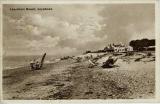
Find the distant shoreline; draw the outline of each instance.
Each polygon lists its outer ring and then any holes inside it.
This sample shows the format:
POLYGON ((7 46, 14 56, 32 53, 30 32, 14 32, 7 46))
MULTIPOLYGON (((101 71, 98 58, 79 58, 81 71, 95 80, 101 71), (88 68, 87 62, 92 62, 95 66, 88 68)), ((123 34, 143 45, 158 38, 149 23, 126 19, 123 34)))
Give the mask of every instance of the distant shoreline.
MULTIPOLYGON (((19 55, 15 56, 16 55, 12 56, 5 56, 4 54, 3 59, 3 70, 10 70, 20 68, 22 68, 27 66, 28 67, 29 66, 31 61, 35 59, 38 60, 42 59, 41 58, 41 55, 37 55, 25 56, 26 55, 22 56, 17 56, 19 55)), ((55 58, 54 56, 47 56, 45 60, 45 63, 52 63, 55 58)))

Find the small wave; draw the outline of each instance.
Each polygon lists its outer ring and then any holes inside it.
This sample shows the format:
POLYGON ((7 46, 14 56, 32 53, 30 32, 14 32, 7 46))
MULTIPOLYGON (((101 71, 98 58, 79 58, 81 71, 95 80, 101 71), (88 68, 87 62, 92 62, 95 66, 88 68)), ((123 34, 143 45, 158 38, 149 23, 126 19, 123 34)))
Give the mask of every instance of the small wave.
POLYGON ((7 70, 20 68, 25 67, 25 65, 23 66, 18 66, 10 67, 12 66, 4 67, 4 70, 7 70))
MULTIPOLYGON (((15 66, 4 66, 4 68, 2 69, 6 70, 15 69, 25 67, 30 66, 26 64, 25 65, 15 66)), ((46 64, 55 63, 59 60, 54 61, 46 60, 44 63, 46 64)))
POLYGON ((43 63, 52 63, 52 62, 48 60, 43 63))
POLYGON ((48 60, 43 63, 49 64, 52 63, 56 63, 55 59, 54 61, 50 61, 48 60))

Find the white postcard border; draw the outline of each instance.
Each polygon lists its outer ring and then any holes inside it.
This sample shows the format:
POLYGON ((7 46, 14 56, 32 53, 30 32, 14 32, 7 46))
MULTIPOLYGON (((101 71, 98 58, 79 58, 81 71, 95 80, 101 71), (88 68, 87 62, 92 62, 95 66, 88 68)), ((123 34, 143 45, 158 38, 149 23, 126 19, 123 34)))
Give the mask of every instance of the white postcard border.
POLYGON ((159 78, 160 72, 160 64, 159 66, 160 60, 160 1, 158 0, 120 0, 87 0, 83 1, 77 0, 76 1, 70 0, 56 0, 50 1, 52 0, 46 1, 41 1, 35 0, 37 1, 31 1, 33 0, 28 1, 20 0, 22 1, 12 0, 1 0, 0 7, 0 28, 1 35, 0 36, 0 70, 1 68, 0 74, 1 78, 0 79, 1 84, 0 88, 0 92, 1 102, 5 104, 22 104, 20 103, 27 104, 48 104, 46 103, 53 104, 62 104, 72 104, 79 103, 77 104, 90 103, 94 104, 101 103, 113 103, 122 102, 120 103, 126 102, 130 102, 134 103, 141 102, 151 102, 149 103, 156 102, 160 102, 160 76, 159 78), (2 93, 2 61, 3 47, 2 42, 3 44, 3 39, 2 30, 3 32, 2 25, 3 24, 2 17, 3 13, 2 8, 3 10, 2 5, 5 4, 116 4, 118 3, 122 4, 127 3, 125 4, 134 3, 155 3, 155 28, 156 46, 156 73, 155 71, 156 77, 156 98, 154 99, 129 99, 125 100, 123 99, 101 100, 100 99, 94 100, 3 100, 2 98, 3 94, 2 93))

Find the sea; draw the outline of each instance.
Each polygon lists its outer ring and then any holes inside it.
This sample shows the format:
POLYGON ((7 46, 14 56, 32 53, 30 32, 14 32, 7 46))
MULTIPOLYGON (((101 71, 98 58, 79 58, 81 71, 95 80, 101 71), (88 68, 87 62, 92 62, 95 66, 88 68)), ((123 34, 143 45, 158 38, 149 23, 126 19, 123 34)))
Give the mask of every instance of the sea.
MULTIPOLYGON (((29 55, 25 56, 3 56, 3 70, 13 69, 22 67, 29 66, 31 61, 35 59, 39 61, 41 60, 42 56, 41 54, 41 56, 39 55, 35 56, 37 55, 32 56, 34 55, 28 56, 29 55)), ((57 57, 53 56, 46 56, 45 59, 45 63, 49 63, 55 59, 57 57)))

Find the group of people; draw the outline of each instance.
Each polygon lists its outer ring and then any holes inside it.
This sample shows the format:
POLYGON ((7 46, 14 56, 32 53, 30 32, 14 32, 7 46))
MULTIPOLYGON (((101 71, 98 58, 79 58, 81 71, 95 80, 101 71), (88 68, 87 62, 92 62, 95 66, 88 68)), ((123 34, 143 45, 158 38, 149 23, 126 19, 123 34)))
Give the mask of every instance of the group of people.
POLYGON ((31 61, 30 64, 31 70, 36 70, 40 69, 40 64, 38 60, 36 61, 35 59, 31 61))

